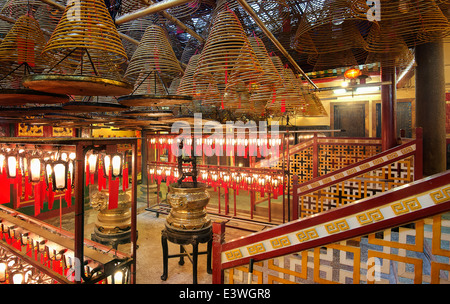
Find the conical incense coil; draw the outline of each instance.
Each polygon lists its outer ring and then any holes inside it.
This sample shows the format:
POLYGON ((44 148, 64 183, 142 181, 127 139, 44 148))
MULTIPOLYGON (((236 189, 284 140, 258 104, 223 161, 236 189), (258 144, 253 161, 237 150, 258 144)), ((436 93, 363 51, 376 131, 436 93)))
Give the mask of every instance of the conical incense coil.
POLYGON ((188 2, 181 5, 175 6, 166 10, 171 15, 176 18, 181 18, 189 16, 196 12, 199 8, 201 3, 201 0, 195 0, 188 2))
POLYGON ((358 63, 352 50, 344 50, 344 51, 328 53, 324 54, 310 54, 307 60, 308 64, 314 66, 313 71, 318 71, 340 67, 344 67, 353 66, 357 65, 358 63))
MULTIPOLYGON (((247 2, 264 23, 267 28, 272 32, 277 30, 282 27, 285 22, 289 19, 292 10, 289 6, 288 1, 282 0, 248 0, 247 2)), ((240 5, 238 1, 230 0, 219 0, 214 11, 212 15, 212 19, 214 19, 220 11, 227 10, 231 10, 239 13, 241 22, 247 24, 247 22, 243 22, 241 18, 245 18, 249 15, 245 11, 240 5)), ((248 21, 253 22, 251 19, 248 21)))
MULTIPOLYGON (((76 70, 84 53, 93 50, 98 50, 99 52, 92 53, 90 60, 94 63, 101 59, 105 52, 109 54, 110 63, 113 65, 119 65, 123 63, 127 60, 127 56, 118 33, 109 13, 103 1, 99 0, 78 0, 69 2, 55 30, 52 34, 43 51, 43 55, 49 58, 52 62, 72 71, 76 70)), ((101 76, 102 71, 98 71, 101 76)))
POLYGON ((398 68, 403 68, 409 65, 414 59, 414 55, 411 50, 407 47, 405 43, 403 43, 403 47, 399 46, 392 50, 387 52, 369 52, 366 59, 366 64, 378 62, 383 62, 383 68, 388 66, 392 67, 394 66, 398 68))
POLYGON ((317 2, 308 2, 305 9, 293 41, 293 48, 300 52, 311 54, 317 53, 318 54, 341 51, 354 48, 362 48, 365 43, 360 31, 361 22, 352 16, 352 12, 348 7, 347 0, 328 0, 317 2))
POLYGON ((276 87, 280 85, 281 81, 282 81, 280 76, 269 55, 263 42, 259 37, 253 36, 254 37, 249 37, 249 41, 254 51, 264 73, 256 81, 257 85, 260 86, 259 90, 264 90, 273 91, 276 87))
POLYGON ((294 114, 300 111, 306 104, 303 96, 301 92, 302 84, 300 80, 296 78, 293 72, 290 68, 284 68, 284 75, 283 73, 284 84, 282 88, 280 88, 273 94, 272 99, 267 102, 266 106, 266 110, 270 113, 278 115, 289 114, 294 114))
POLYGON ((32 17, 28 15, 24 15, 19 18, 3 40, 0 45, 0 61, 3 62, 17 63, 15 64, 27 63, 28 65, 42 69, 44 66, 45 61, 40 56, 46 42, 43 34, 37 21, 32 17))
POLYGON ((194 75, 195 71, 197 67, 198 61, 200 57, 200 54, 196 54, 191 57, 187 65, 176 92, 176 94, 183 95, 189 95, 194 97, 195 99, 194 75))
POLYGON ((262 73, 261 67, 241 25, 236 15, 231 10, 226 10, 218 13, 215 19, 205 45, 201 54, 194 77, 194 80, 198 94, 202 95, 203 93, 198 91, 202 84, 206 84, 212 80, 218 83, 224 83, 227 89, 241 82, 248 84, 258 78, 262 73))
POLYGON ((124 77, 132 82, 141 74, 156 72, 166 79, 173 79, 174 77, 182 75, 183 71, 164 31, 162 27, 155 25, 147 27, 147 28, 139 44, 130 61, 124 77))
MULTIPOLYGON (((381 0, 379 6, 373 8, 378 19, 372 20, 379 25, 379 28, 375 28, 374 31, 390 32, 382 35, 393 37, 393 42, 397 45, 399 40, 407 44, 408 47, 412 47, 418 44, 429 42, 450 35, 450 24, 435 0, 397 0, 393 1, 389 0, 381 0)), ((366 1, 358 0, 351 0, 351 6, 355 16, 361 19, 366 19, 369 8, 366 1)), ((386 44, 389 38, 378 37, 383 41, 379 44, 386 44)), ((371 33, 368 38, 372 40, 367 41, 373 44, 374 38, 369 37, 378 35, 371 33)))
POLYGON ((308 87, 304 86, 303 86, 301 90, 303 97, 305 101, 305 105, 301 112, 296 114, 300 116, 315 117, 324 117, 328 116, 328 115, 322 103, 316 93, 308 89, 308 87))
MULTIPOLYGON (((27 14, 32 15, 38 22, 41 28, 47 30, 51 33, 55 28, 59 21, 63 13, 63 11, 55 7, 45 3, 39 0, 9 0, 4 3, 1 9, 0 13, 5 16, 15 19, 17 19, 21 16, 27 14)), ((56 0, 55 2, 61 5, 65 5, 65 1, 56 0)))

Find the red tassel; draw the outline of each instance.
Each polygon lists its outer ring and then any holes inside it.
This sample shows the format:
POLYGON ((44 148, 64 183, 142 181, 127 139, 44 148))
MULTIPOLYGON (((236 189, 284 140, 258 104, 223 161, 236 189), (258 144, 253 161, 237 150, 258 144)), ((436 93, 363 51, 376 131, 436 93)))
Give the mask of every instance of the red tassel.
POLYGON ((111 179, 109 185, 109 200, 108 209, 114 209, 118 207, 118 203, 119 185, 119 178, 115 178, 117 179, 111 179))
POLYGON ((282 98, 281 105, 281 112, 284 113, 286 112, 285 100, 283 99, 282 98))
POLYGON ((25 176, 25 201, 27 201, 32 194, 32 185, 29 180, 29 175, 28 171, 26 171, 25 176))
POLYGON ((40 201, 41 191, 40 189, 41 183, 36 183, 34 186, 34 196, 35 200, 34 207, 34 215, 36 216, 40 214, 40 201))
POLYGON ((54 201, 55 193, 53 190, 51 185, 49 185, 48 194, 47 192, 48 198, 48 208, 49 210, 53 209, 53 205, 54 201))
POLYGON ((67 206, 69 207, 71 206, 72 198, 72 189, 70 185, 71 185, 71 180, 69 177, 67 182, 69 186, 68 187, 65 192, 65 198, 64 196, 67 206))
POLYGON ((90 177, 89 163, 87 162, 85 166, 85 169, 86 180, 85 182, 87 187, 89 184, 89 182, 91 178, 90 177))
POLYGON ((126 164, 124 169, 123 172, 123 178, 122 185, 123 189, 122 190, 124 191, 129 188, 129 184, 128 169, 128 165, 126 164))
POLYGON ((4 167, 1 174, 0 175, 0 204, 10 203, 10 184, 7 177, 6 168, 4 167))
POLYGON ((26 63, 30 66, 33 67, 35 66, 34 49, 34 40, 21 38, 18 38, 17 41, 18 60, 18 64, 26 63))

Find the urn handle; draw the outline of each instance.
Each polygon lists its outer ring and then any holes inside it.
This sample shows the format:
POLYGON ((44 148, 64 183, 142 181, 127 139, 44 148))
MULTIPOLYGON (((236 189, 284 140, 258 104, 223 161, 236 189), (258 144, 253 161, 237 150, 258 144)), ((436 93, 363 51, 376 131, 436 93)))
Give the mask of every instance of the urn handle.
POLYGON ((169 201, 171 206, 176 209, 182 208, 185 206, 186 202, 186 197, 182 196, 179 196, 175 194, 169 194, 170 198, 168 201, 169 201))

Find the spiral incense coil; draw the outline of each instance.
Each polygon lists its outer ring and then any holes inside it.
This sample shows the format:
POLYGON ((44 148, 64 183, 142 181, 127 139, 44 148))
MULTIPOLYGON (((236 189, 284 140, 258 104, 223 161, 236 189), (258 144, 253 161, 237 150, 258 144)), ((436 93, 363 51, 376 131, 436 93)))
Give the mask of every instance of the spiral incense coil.
POLYGON ((180 5, 167 9, 167 12, 171 15, 176 18, 181 18, 189 16, 196 12, 199 8, 201 3, 201 0, 194 0, 181 5, 180 5))
POLYGON ((358 64, 352 49, 342 51, 323 54, 310 54, 308 57, 307 62, 314 67, 312 71, 318 71, 340 67, 354 66, 358 64))
POLYGON ((409 65, 414 59, 414 55, 410 49, 409 49, 405 43, 396 46, 396 48, 389 51, 388 47, 386 52, 369 52, 366 59, 366 64, 377 62, 382 62, 383 67, 389 67, 387 66, 394 67, 403 68, 409 65))
POLYGON ((194 97, 194 100, 196 97, 195 93, 196 91, 194 85, 194 74, 197 67, 198 61, 200 57, 200 54, 196 54, 191 57, 187 65, 176 92, 176 94, 181 95, 189 95, 194 97))
POLYGON ((308 2, 293 40, 293 48, 299 52, 311 54, 321 54, 342 51, 354 48, 364 48, 365 42, 361 33, 362 22, 353 17, 352 12, 348 7, 348 0, 328 0, 317 2, 308 2))
MULTIPOLYGON (((55 28, 63 14, 63 11, 59 9, 49 5, 39 0, 7 0, 1 8, 0 13, 11 18, 16 19, 23 15, 28 14, 32 15, 38 22, 41 28, 52 32, 55 28)), ((55 2, 61 5, 65 5, 65 1, 57 0, 55 2)))
POLYGON ((240 23, 236 15, 231 10, 225 10, 218 13, 215 19, 199 60, 194 76, 194 80, 198 96, 205 93, 198 90, 202 87, 207 86, 210 81, 224 84, 227 90, 240 82, 249 84, 262 75, 263 72, 254 52, 240 23))
POLYGON ((303 86, 301 91, 306 104, 305 106, 299 114, 300 116, 315 117, 324 117, 328 116, 328 115, 322 103, 319 98, 315 92, 313 92, 305 86, 303 86))
MULTIPOLYGON (((0 45, 0 62, 5 62, 17 64, 26 63, 38 71, 42 70, 46 63, 41 57, 40 55, 46 43, 44 36, 37 21, 32 17, 28 15, 24 15, 19 17, 0 45)), ((23 70, 18 71, 23 75, 23 70)))
POLYGON ((283 78, 284 80, 283 87, 278 89, 277 91, 273 93, 271 100, 268 101, 265 107, 268 113, 278 115, 291 114, 295 114, 301 111, 301 109, 305 107, 306 104, 303 95, 301 94, 301 90, 302 84, 300 80, 296 78, 293 72, 290 68, 284 68, 283 78))
POLYGON ((177 76, 182 75, 183 71, 164 31, 163 28, 157 25, 150 25, 146 30, 141 40, 128 65, 124 78, 134 83, 139 75, 154 72, 156 72, 160 74, 162 78, 170 80, 177 76))
MULTIPOLYGON (((94 63, 102 59, 105 53, 109 54, 110 63, 117 66, 123 63, 128 59, 115 26, 107 9, 103 1, 99 0, 78 0, 69 2, 55 30, 52 34, 43 51, 43 56, 47 57, 52 62, 72 71, 76 70, 80 62, 80 58, 86 51, 95 50, 99 52, 92 52, 91 59, 94 63)), ((101 76, 102 71, 98 71, 101 76)))
POLYGON ((249 37, 249 41, 264 72, 262 76, 257 80, 257 84, 266 87, 271 92, 278 84, 280 86, 281 78, 271 59, 263 42, 259 37, 253 36, 254 37, 249 37))
MULTIPOLYGON (((276 31, 282 27, 285 21, 289 19, 291 12, 288 1, 284 0, 247 0, 247 2, 264 23, 265 26, 272 32, 276 31)), ((227 10, 231 10, 235 12, 239 13, 240 19, 248 18, 248 15, 245 11, 240 5, 238 1, 228 0, 219 0, 213 13, 212 18, 214 19, 220 11, 227 10)), ((251 19, 248 21, 253 22, 251 19)))
MULTIPOLYGON (((392 48, 398 46, 399 44, 406 43, 408 47, 412 47, 418 44, 429 42, 448 36, 450 33, 450 25, 439 5, 444 8, 443 1, 427 0, 397 0, 393 1, 389 0, 381 0, 380 5, 376 11, 379 21, 374 21, 379 27, 370 29, 376 33, 369 33, 368 40, 368 48, 373 48, 371 45, 376 45, 376 38, 380 39, 380 49, 387 45, 392 48), (393 41, 393 46, 388 44, 390 36, 393 41), (384 35, 388 37, 379 37, 384 35)), ((365 0, 351 0, 351 7, 356 17, 362 19, 367 18, 367 12, 369 8, 365 0)), ((369 49, 370 52, 375 50, 369 49)))

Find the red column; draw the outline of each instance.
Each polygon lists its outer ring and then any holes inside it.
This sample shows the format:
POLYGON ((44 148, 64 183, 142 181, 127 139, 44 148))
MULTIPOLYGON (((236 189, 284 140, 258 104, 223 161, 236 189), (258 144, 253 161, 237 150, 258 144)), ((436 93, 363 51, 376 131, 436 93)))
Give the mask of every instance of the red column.
POLYGON ((381 84, 381 128, 382 150, 384 151, 394 147, 397 145, 396 116, 396 70, 394 65, 387 62, 382 62, 381 73, 382 82, 389 82, 389 84, 381 84))
POLYGON ((222 245, 224 242, 225 226, 225 222, 213 222, 213 227, 212 225, 213 233, 212 256, 212 272, 213 270, 212 279, 212 284, 224 284, 224 273, 221 264, 222 245))

